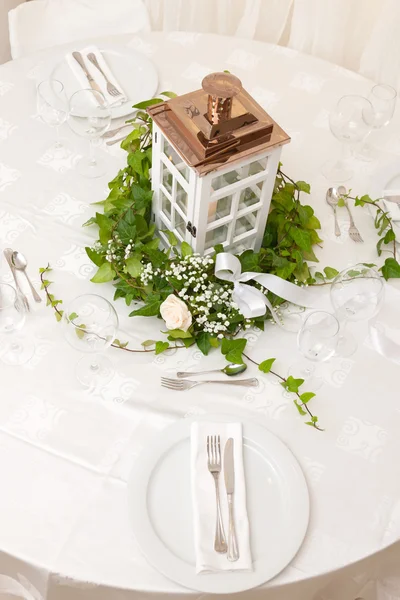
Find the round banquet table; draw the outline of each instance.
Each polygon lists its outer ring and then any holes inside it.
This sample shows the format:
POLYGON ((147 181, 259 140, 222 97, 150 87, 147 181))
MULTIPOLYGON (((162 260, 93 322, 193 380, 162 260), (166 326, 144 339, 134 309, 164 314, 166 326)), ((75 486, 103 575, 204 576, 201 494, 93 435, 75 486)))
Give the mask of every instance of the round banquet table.
MULTIPOLYGON (((108 350, 117 370, 111 383, 95 395, 81 389, 73 373, 78 354, 68 344, 51 311, 44 303, 33 306, 25 327, 26 335, 33 336, 37 350, 28 364, 17 368, 0 365, 0 589, 18 596, 61 600, 97 598, 153 598, 170 594, 193 598, 195 593, 178 586, 153 569, 141 555, 130 526, 127 481, 134 460, 166 426, 183 417, 210 412, 227 412, 255 419, 281 438, 295 454, 305 473, 311 497, 311 518, 305 541, 291 565, 263 587, 246 593, 246 598, 356 598, 379 578, 399 575, 400 537, 400 405, 397 387, 398 365, 380 355, 371 345, 366 322, 355 328, 360 348, 350 359, 334 358, 325 366, 325 384, 311 404, 325 430, 321 433, 306 426, 285 393, 270 377, 249 366, 249 375, 258 375, 261 385, 255 390, 200 388, 189 394, 178 395, 159 387, 160 374, 182 368, 224 365, 219 352, 204 358, 195 348, 156 357, 108 350)), ((377 238, 369 210, 355 209, 356 221, 367 243, 355 244, 347 237, 348 221, 344 208, 339 213, 344 235, 335 239, 332 212, 324 200, 327 183, 319 172, 323 160, 334 158, 339 149, 328 128, 328 110, 342 94, 369 92, 371 82, 338 66, 280 47, 240 39, 180 32, 113 37, 98 43, 126 45, 152 58, 159 72, 159 89, 184 93, 199 88, 202 78, 211 71, 228 69, 238 75, 244 86, 293 138, 283 151, 284 170, 292 177, 312 184, 311 202, 322 225, 323 248, 317 250, 321 267, 329 265, 340 269, 360 261, 375 262, 377 238)), ((98 285, 89 282, 95 270, 83 250, 95 240, 95 232, 80 226, 95 212, 91 203, 105 199, 108 182, 125 161, 125 153, 117 146, 100 145, 99 150, 108 157, 109 173, 99 180, 84 180, 73 168, 79 156, 86 151, 86 141, 78 139, 65 124, 61 130, 69 149, 68 156, 56 161, 48 153, 55 134, 36 115, 35 85, 52 49, 0 67, 0 244, 26 253, 34 283, 39 286, 38 268, 51 263, 54 295, 66 301, 88 291, 113 299, 112 284, 98 285)), ((275 356, 277 368, 283 374, 298 357, 295 336, 268 325, 265 332, 247 331, 248 352, 256 361, 275 356)), ((129 309, 120 299, 116 304, 121 326, 119 337, 137 349, 146 338, 159 339, 160 324, 156 319, 128 318, 129 309)), ((382 141, 384 152, 399 152, 398 113, 382 141)), ((372 165, 366 164, 351 183, 355 192, 368 193, 372 165)), ((393 281, 386 285, 385 311, 398 312, 400 293, 393 281)), ((0 272, 2 281, 13 282, 4 258, 0 272)), ((390 155, 382 154, 383 164, 390 155)))

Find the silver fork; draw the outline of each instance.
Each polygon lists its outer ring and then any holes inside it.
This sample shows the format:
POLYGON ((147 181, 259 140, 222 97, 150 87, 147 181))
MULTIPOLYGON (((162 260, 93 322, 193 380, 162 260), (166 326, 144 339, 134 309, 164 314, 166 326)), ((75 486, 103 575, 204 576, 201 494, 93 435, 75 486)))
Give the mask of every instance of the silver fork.
POLYGON ((338 191, 340 196, 343 200, 349 215, 350 221, 349 233, 349 237, 355 242, 364 242, 359 231, 355 224, 351 211, 348 205, 346 194, 347 192, 345 186, 339 186, 338 191))
POLYGON ((216 496, 216 504, 217 510, 214 549, 216 552, 223 553, 227 553, 227 544, 222 519, 220 503, 219 482, 219 478, 221 470, 221 455, 220 436, 214 436, 207 436, 207 447, 208 469, 214 479, 216 496))
POLYGON ((161 386, 177 391, 183 391, 188 390, 199 385, 206 384, 212 384, 216 383, 224 385, 233 385, 247 387, 254 387, 258 386, 258 382, 257 378, 253 378, 237 380, 233 381, 221 380, 211 380, 197 381, 177 379, 161 377, 161 386))
POLYGON ((86 56, 92 64, 98 69, 103 76, 107 84, 107 90, 110 95, 114 97, 117 97, 123 94, 118 90, 114 84, 110 82, 107 76, 102 69, 94 53, 90 53, 86 56))

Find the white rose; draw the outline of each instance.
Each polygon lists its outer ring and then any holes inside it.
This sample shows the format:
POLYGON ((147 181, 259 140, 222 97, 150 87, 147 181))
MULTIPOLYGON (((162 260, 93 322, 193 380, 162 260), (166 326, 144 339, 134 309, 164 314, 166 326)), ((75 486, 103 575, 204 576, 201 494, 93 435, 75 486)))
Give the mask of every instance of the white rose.
POLYGON ((165 321, 167 329, 171 330, 176 329, 180 329, 186 332, 189 328, 192 322, 192 316, 187 306, 184 302, 171 293, 160 306, 160 312, 162 317, 165 321))

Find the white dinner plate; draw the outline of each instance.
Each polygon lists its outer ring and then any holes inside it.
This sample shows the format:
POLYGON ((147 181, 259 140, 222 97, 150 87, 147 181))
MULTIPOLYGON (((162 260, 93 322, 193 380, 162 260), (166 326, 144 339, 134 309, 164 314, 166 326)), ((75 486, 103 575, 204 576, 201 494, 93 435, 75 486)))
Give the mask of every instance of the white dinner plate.
MULTIPOLYGON (((132 49, 110 45, 106 47, 99 47, 107 64, 126 94, 128 101, 111 109, 113 119, 126 116, 133 112, 132 105, 151 98, 156 94, 158 83, 158 76, 154 64, 146 57, 132 49)), ((70 68, 63 55, 58 54, 45 65, 43 71, 43 79, 57 79, 63 83, 68 99, 75 92, 81 89, 79 83, 70 68)))
MULTIPOLYGON (((168 578, 184 586, 201 592, 216 593, 232 593, 244 591, 261 585, 276 575, 289 564, 302 544, 307 529, 309 517, 309 495, 303 472, 290 450, 276 437, 267 430, 251 422, 225 415, 205 415, 191 419, 184 419, 167 428, 159 434, 157 441, 148 445, 133 467, 128 483, 129 503, 134 535, 145 557, 152 566, 168 578), (205 574, 196 574, 191 492, 190 438, 191 424, 196 420, 207 420, 213 422, 232 422, 241 420, 243 425, 243 443, 247 498, 247 506, 250 526, 253 572, 229 572, 205 574)), ((210 474, 210 494, 214 492, 210 474)), ((221 494, 225 490, 221 484, 221 494)))

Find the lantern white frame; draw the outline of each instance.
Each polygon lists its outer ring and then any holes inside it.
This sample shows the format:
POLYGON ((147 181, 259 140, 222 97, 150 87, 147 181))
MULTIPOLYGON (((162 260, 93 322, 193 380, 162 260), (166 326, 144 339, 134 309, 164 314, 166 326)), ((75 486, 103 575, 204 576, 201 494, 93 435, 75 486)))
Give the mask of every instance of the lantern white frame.
POLYGON ((167 246, 169 241, 163 230, 173 231, 180 242, 185 241, 191 245, 194 251, 203 255, 212 253, 215 245, 221 242, 226 251, 240 252, 249 248, 256 250, 260 249, 268 216, 282 146, 275 146, 257 153, 201 176, 183 160, 178 151, 157 125, 153 121, 152 171, 153 207, 153 215, 160 237, 167 246), (222 205, 226 199, 225 214, 213 220, 213 216, 218 217, 219 200, 222 205), (224 177, 236 172, 237 181, 230 183, 224 177), (246 205, 245 192, 250 196, 250 203, 246 205), (214 190, 218 183, 223 184, 214 190), (249 174, 255 169, 255 173, 249 174))

